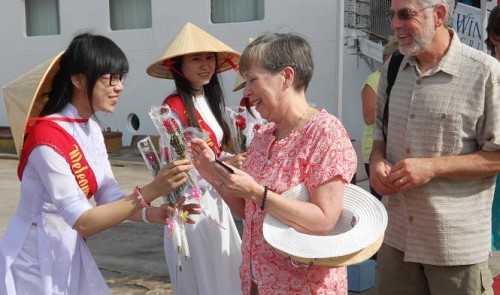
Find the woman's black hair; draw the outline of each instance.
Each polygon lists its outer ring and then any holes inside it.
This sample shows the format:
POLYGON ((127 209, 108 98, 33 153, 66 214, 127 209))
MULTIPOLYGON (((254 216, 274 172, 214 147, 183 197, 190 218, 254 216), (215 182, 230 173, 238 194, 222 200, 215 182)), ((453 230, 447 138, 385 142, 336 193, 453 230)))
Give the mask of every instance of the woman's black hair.
MULTIPOLYGON (((222 146, 229 147, 231 143, 231 132, 228 124, 224 117, 225 107, 226 107, 222 89, 217 75, 215 72, 208 84, 203 86, 203 90, 207 100, 207 102, 213 114, 223 131, 222 146)), ((176 71, 172 71, 173 76, 177 91, 181 99, 186 111, 186 116, 188 125, 194 127, 200 127, 198 123, 198 119, 196 115, 195 108, 192 98, 195 94, 195 90, 191 86, 188 80, 178 73, 182 73, 183 56, 179 56, 171 59, 174 63, 172 64, 176 71)), ((215 69, 218 66, 217 63, 215 69)))
POLYGON ((495 56, 496 52, 495 47, 491 41, 491 39, 490 41, 491 36, 495 36, 500 37, 500 5, 497 5, 497 6, 493 8, 489 15, 488 22, 486 29, 487 35, 485 42, 487 46, 491 51, 493 56, 495 56))
POLYGON ((82 74, 86 76, 88 98, 92 113, 95 113, 92 104, 92 95, 94 87, 98 79, 103 75, 108 74, 117 75, 126 74, 129 69, 128 61, 124 53, 113 41, 106 37, 89 33, 84 33, 75 36, 67 49, 63 54, 59 62, 60 68, 53 79, 50 93, 48 93, 48 100, 41 112, 40 116, 44 116, 59 112, 71 101, 73 92, 73 85, 71 79, 71 75, 82 74))

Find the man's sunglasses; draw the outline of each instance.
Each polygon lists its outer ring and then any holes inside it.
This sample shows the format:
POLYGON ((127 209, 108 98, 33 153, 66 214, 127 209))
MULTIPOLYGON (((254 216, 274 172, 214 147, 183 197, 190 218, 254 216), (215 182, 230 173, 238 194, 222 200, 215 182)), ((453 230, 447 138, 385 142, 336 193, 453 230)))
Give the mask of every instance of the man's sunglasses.
POLYGON ((432 8, 435 6, 428 6, 418 9, 408 9, 410 8, 401 9, 397 11, 393 11, 391 10, 387 15, 388 18, 391 22, 396 15, 400 21, 407 21, 413 18, 417 15, 419 11, 430 8, 432 8))

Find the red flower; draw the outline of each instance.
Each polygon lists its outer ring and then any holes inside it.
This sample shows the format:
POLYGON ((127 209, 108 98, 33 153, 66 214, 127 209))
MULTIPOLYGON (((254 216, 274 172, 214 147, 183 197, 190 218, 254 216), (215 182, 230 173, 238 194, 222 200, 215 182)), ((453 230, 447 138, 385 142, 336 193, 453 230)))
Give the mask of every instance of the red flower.
POLYGON ((240 116, 239 115, 236 119, 235 124, 238 129, 239 127, 239 130, 244 130, 246 127, 246 119, 244 117, 240 116))
POLYGON ((156 163, 156 154, 155 156, 154 152, 150 151, 152 152, 148 152, 146 155, 147 160, 148 158, 149 163, 154 164, 156 163))
POLYGON ((163 120, 163 124, 166 128, 169 133, 173 133, 178 131, 179 127, 176 122, 175 119, 171 118, 170 118, 163 120))
POLYGON ((253 106, 252 102, 250 101, 249 97, 243 97, 240 101, 240 107, 244 107, 244 108, 248 109, 253 106))
POLYGON ((162 151, 163 160, 164 158, 167 161, 171 160, 170 159, 170 157, 169 152, 167 147, 163 147, 165 148, 162 148, 161 152, 162 151))
POLYGON ((261 125, 259 124, 255 124, 253 127, 253 129, 254 133, 260 129, 261 125))
POLYGON ((160 114, 162 114, 168 111, 168 107, 162 106, 160 109, 160 114))
POLYGON ((155 175, 159 172, 160 168, 160 164, 158 160, 157 155, 154 151, 151 151, 146 154, 146 157, 150 165, 152 170, 154 171, 154 175, 155 175))

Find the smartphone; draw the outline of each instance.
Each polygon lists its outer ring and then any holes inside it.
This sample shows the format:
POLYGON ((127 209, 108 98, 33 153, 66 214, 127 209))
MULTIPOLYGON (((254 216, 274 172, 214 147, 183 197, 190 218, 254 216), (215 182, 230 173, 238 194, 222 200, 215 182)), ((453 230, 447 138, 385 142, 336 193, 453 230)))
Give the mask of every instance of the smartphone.
POLYGON ((216 164, 217 163, 226 169, 229 173, 233 174, 235 173, 233 169, 226 164, 221 161, 217 159, 215 159, 216 164))

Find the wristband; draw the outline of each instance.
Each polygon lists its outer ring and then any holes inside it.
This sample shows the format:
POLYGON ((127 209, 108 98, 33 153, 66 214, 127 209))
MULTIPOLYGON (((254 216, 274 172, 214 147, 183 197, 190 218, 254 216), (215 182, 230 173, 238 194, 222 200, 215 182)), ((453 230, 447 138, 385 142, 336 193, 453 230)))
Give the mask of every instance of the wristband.
POLYGON ((142 221, 147 224, 151 224, 152 223, 148 220, 147 215, 147 211, 149 207, 144 207, 141 209, 141 213, 142 221))
POLYGON ((264 186, 264 192, 262 200, 261 209, 262 210, 264 210, 267 197, 267 195, 269 188, 266 186, 264 186))
POLYGON ((137 199, 142 207, 145 208, 150 206, 144 199, 140 192, 140 188, 137 186, 136 186, 133 191, 136 194, 137 198, 137 199))

